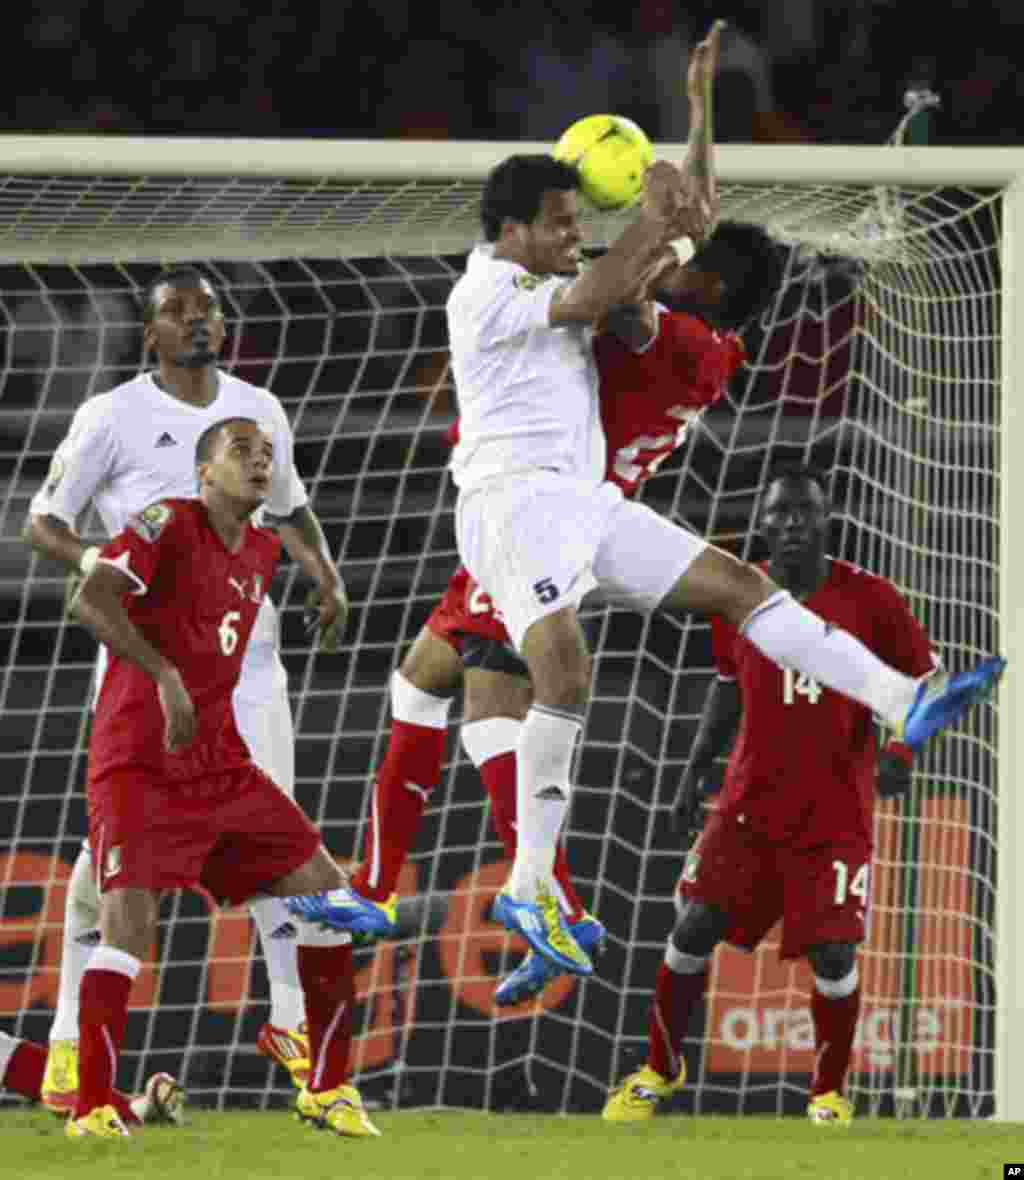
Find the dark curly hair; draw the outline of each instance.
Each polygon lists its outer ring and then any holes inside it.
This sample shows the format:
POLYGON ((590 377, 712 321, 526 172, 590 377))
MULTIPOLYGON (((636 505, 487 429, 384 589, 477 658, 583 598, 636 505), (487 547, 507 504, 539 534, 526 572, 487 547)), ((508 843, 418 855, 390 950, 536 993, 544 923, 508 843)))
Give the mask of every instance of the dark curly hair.
POLYGON ((491 171, 486 180, 482 196, 480 213, 485 239, 490 242, 496 241, 500 234, 502 224, 506 219, 528 224, 537 217, 544 192, 550 190, 579 190, 581 181, 578 171, 571 165, 545 154, 517 154, 509 157, 491 171))
POLYGON ((718 327, 736 330, 742 328, 772 300, 781 287, 784 271, 784 251, 760 225, 723 219, 718 225, 713 234, 688 263, 688 268, 718 275, 724 284, 725 292, 721 302, 700 309, 703 316, 718 327))

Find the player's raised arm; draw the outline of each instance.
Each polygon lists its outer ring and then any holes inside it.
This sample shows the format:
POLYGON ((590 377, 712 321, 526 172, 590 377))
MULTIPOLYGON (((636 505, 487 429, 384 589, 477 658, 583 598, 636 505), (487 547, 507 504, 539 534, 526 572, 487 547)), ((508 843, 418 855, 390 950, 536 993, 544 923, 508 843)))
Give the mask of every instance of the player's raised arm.
POLYGON ((693 49, 688 67, 686 84, 690 113, 690 122, 687 153, 681 166, 684 182, 692 202, 701 215, 701 223, 693 240, 698 248, 713 231, 719 217, 720 207, 713 157, 714 138, 712 96, 713 84, 718 68, 720 35, 726 26, 724 21, 715 20, 706 38, 693 49))
POLYGON ((136 664, 155 682, 165 718, 165 746, 172 752, 189 744, 194 736, 196 721, 193 704, 178 670, 147 640, 130 619, 122 603, 124 595, 138 592, 139 580, 109 560, 98 560, 79 591, 74 607, 75 615, 113 654, 136 664))

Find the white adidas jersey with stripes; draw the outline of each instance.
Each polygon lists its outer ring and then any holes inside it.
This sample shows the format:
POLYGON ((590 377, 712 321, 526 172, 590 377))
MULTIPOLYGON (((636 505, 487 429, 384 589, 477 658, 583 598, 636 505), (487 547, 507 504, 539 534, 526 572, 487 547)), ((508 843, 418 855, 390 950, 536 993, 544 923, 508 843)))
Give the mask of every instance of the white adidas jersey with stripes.
MULTIPOLYGON (((220 420, 236 416, 256 419, 272 438, 274 451, 272 487, 265 508, 274 515, 285 516, 307 503, 306 491, 294 468, 294 445, 290 424, 278 399, 268 391, 218 370, 218 395, 210 405, 199 407, 182 402, 162 390, 147 371, 107 392, 90 398, 77 410, 68 433, 55 452, 45 483, 31 502, 31 513, 57 517, 75 531, 82 513, 93 504, 109 538, 122 531, 129 517, 165 497, 188 497, 197 494, 195 448, 202 431, 220 420)), ((250 641, 250 650, 276 642, 276 616, 268 601, 250 641)))

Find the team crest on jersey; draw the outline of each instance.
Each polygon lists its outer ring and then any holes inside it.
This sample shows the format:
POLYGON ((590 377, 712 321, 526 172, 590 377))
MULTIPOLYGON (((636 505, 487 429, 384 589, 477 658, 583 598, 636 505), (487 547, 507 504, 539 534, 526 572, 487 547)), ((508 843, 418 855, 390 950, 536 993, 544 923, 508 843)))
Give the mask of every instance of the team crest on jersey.
POLYGON ((541 285, 544 281, 542 278, 528 273, 522 273, 515 275, 514 284, 518 289, 526 291, 532 291, 541 285))
POLYGON ((140 513, 129 518, 128 525, 146 541, 155 542, 159 537, 168 523, 172 519, 173 513, 170 507, 163 503, 157 503, 149 506, 140 513))
POLYGON ((50 497, 55 493, 61 482, 65 473, 65 466, 63 461, 59 455, 54 455, 48 471, 45 483, 45 494, 50 497))

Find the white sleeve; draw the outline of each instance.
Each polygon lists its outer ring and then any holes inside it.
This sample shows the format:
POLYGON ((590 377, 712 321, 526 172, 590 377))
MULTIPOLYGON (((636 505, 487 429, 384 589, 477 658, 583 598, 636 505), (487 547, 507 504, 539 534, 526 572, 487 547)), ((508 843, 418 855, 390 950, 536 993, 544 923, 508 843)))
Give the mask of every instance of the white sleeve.
POLYGON ((569 281, 556 276, 541 278, 520 271, 503 273, 498 281, 480 293, 480 300, 469 312, 475 331, 477 346, 481 349, 491 348, 537 327, 549 327, 550 305, 557 290, 569 285, 569 281))
POLYGON ((97 490, 110 477, 116 459, 116 444, 111 421, 111 399, 102 395, 87 400, 76 412, 68 433, 55 452, 44 484, 31 501, 30 512, 34 515, 51 515, 61 520, 73 531, 80 515, 92 500, 97 490))
POLYGON ((266 508, 273 516, 286 517, 309 502, 307 492, 294 466, 294 443, 290 424, 282 406, 275 400, 275 409, 272 423, 274 452, 274 462, 271 492, 266 503, 266 508))

